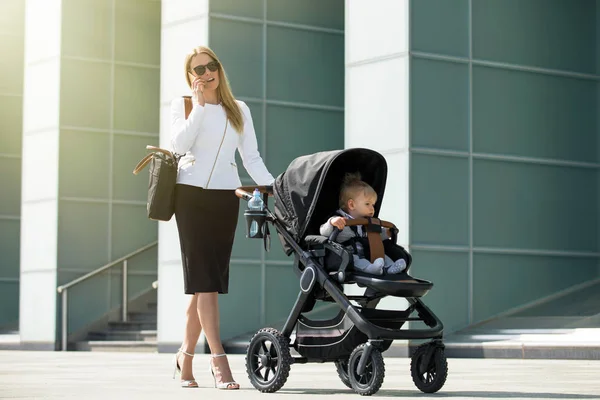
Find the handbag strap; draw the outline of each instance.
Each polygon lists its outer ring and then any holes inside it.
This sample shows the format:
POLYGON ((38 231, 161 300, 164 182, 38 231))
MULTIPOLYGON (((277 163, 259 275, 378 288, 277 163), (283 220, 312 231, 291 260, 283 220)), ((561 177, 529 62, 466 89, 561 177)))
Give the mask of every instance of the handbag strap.
POLYGON ((209 184, 216 165, 221 148, 225 137, 228 125, 228 119, 226 115, 226 123, 225 127, 221 141, 216 157, 214 162, 206 185, 206 189, 208 189, 208 186, 209 184))

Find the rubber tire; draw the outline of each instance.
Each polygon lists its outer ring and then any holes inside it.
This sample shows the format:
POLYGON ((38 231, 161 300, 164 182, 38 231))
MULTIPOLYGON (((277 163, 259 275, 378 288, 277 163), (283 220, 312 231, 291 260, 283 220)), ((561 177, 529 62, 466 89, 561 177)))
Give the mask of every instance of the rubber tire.
POLYGON ((354 349, 349 358, 348 363, 348 369, 349 379, 353 390, 357 393, 363 396, 369 396, 375 394, 381 388, 385 375, 385 366, 381 352, 374 347, 371 352, 370 359, 367 363, 367 367, 371 366, 370 370, 371 376, 366 384, 358 383, 356 370, 361 357, 365 350, 366 344, 361 344, 354 349))
POLYGON ((417 349, 411 358, 411 374, 413 382, 418 389, 425 393, 434 393, 440 390, 445 383, 448 373, 448 366, 446 357, 443 348, 438 348, 436 349, 429 366, 428 373, 435 374, 431 382, 424 381, 419 373, 418 368, 421 359, 426 353, 428 349, 432 344, 427 343, 418 347, 417 349))
POLYGON ((352 387, 348 373, 348 359, 344 360, 341 360, 335 361, 335 364, 338 375, 342 383, 349 388, 352 389, 352 387))
POLYGON ((289 347, 289 341, 277 330, 273 328, 263 328, 256 333, 251 340, 246 352, 246 369, 249 380, 256 389, 264 393, 272 393, 277 391, 282 388, 287 380, 293 359, 290 354, 289 347), (258 364, 252 362, 253 358, 253 354, 251 354, 260 343, 266 341, 271 341, 270 354, 274 348, 277 358, 277 370, 274 377, 266 380, 261 376, 257 376, 256 371, 258 364))

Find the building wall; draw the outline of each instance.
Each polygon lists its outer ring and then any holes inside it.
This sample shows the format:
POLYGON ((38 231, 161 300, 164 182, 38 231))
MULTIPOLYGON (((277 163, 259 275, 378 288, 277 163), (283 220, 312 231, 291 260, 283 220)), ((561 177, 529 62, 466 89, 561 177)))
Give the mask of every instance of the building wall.
MULTIPOLYGON (((131 172, 138 160, 146 154, 145 145, 158 143, 160 2, 154 0, 27 0, 26 5, 25 79, 25 98, 23 104, 23 146, 20 308, 20 330, 22 342, 34 348, 53 348, 60 331, 60 304, 56 288, 156 240, 157 234, 156 224, 148 220, 145 215, 147 177, 134 177, 131 172)), ((121 303, 121 270, 116 268, 75 286, 68 292, 68 331, 73 334, 121 303)), ((156 276, 156 247, 129 260, 129 298, 151 288, 156 276)))
POLYGON ((0 257, 0 328, 14 329, 18 326, 19 304, 19 285, 21 192, 21 141, 24 62, 25 0, 0 2, 0 51, 3 55, 2 70, 0 77, 0 188, 0 257))
MULTIPOLYGON (((159 107, 160 31, 160 0, 62 0, 62 14, 60 96, 59 186, 57 258, 58 284, 65 283, 157 240, 157 223, 146 218, 147 169, 137 177, 131 173, 136 164, 146 153, 145 145, 158 145, 159 131, 159 107)), ((70 331, 75 331, 121 303, 121 268, 114 269, 73 288, 70 294, 70 331), (93 301, 81 302, 86 297, 93 301)), ((135 257, 128 262, 129 275, 128 294, 132 297, 147 289, 156 278, 156 247, 135 257)))
POLYGON ((596 1, 533 0, 525 2, 514 0, 456 0, 451 2, 411 0, 411 70, 410 91, 411 149, 411 244, 419 276, 433 279, 436 288, 425 299, 452 330, 474 323, 581 282, 598 277, 598 85, 596 19, 596 1))

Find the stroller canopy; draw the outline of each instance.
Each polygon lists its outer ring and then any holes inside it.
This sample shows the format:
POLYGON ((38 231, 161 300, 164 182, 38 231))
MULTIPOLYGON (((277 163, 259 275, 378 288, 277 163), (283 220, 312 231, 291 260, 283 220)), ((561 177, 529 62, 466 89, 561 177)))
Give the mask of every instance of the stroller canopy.
MULTIPOLYGON (((339 207, 339 199, 341 184, 346 173, 360 172, 362 180, 372 185, 378 196, 374 215, 378 216, 384 194, 387 174, 387 164, 385 158, 376 151, 362 148, 353 149, 329 151, 299 157, 292 161, 284 173, 279 175, 274 183, 275 211, 276 216, 296 242, 300 243, 306 235, 318 234, 319 228, 339 207)), ((292 248, 280 237, 285 251, 288 256, 292 253, 292 248)))

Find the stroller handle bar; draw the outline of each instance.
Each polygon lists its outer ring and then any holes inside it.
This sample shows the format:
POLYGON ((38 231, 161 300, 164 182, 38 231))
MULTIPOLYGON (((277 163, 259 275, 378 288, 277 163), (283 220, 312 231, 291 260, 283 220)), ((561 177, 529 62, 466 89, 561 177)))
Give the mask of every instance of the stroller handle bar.
POLYGON ((235 189, 235 193, 238 198, 245 200, 250 200, 252 197, 252 193, 254 189, 258 189, 261 193, 266 194, 273 197, 273 186, 242 186, 235 189))
MULTIPOLYGON (((365 226, 373 224, 374 225, 380 225, 382 228, 397 229, 393 223, 386 221, 381 220, 377 218, 361 218, 351 219, 345 218, 346 226, 356 226, 360 225, 365 226)), ((341 231, 335 228, 331 234, 330 233, 329 240, 331 241, 335 241, 337 237, 340 232, 341 231)))

